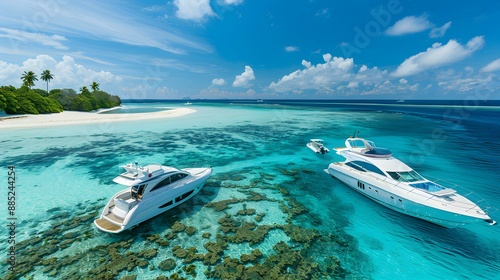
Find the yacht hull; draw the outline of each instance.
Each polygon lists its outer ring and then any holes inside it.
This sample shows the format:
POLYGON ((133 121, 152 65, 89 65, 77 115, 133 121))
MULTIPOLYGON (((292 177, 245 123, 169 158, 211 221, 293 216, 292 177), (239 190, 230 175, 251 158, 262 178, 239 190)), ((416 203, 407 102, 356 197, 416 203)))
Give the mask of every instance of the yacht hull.
POLYGON ((118 233, 132 228, 145 221, 176 207, 187 201, 198 193, 202 188, 212 173, 212 168, 207 168, 202 172, 197 174, 193 180, 159 194, 150 197, 146 200, 134 202, 130 195, 130 189, 128 188, 116 193, 108 202, 104 208, 99 219, 95 220, 94 223, 100 230, 111 233, 118 233), (117 215, 113 208, 117 207, 116 200, 122 200, 129 201, 131 206, 124 216, 117 215))
POLYGON ((437 208, 422 204, 426 200, 416 199, 407 193, 407 191, 399 192, 393 191, 395 187, 381 180, 377 179, 354 172, 348 168, 339 164, 333 163, 324 171, 336 178, 357 192, 386 207, 406 215, 421 219, 448 228, 452 228, 481 221, 490 217, 486 216, 480 218, 442 210, 437 208))

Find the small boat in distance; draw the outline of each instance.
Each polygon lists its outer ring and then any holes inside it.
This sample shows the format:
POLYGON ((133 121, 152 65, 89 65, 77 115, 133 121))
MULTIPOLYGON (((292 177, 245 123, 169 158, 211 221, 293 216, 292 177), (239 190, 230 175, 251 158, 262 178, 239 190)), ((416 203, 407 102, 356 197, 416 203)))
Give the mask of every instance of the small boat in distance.
POLYGON ((395 102, 399 103, 403 103, 406 101, 404 99, 400 99, 395 102))
POLYGON ((324 143, 322 139, 310 139, 310 141, 307 145, 307 147, 316 153, 324 154, 329 152, 329 149, 324 146, 324 143))
POLYGON ((193 105, 192 104, 191 102, 187 102, 183 104, 187 106, 189 105, 193 105))
POLYGON ((100 230, 111 233, 119 233, 181 204, 196 195, 202 188, 212 172, 212 168, 193 168, 177 169, 169 166, 165 166, 158 164, 153 164, 146 166, 140 166, 137 162, 121 166, 126 171, 112 180, 117 183, 128 187, 116 193, 108 202, 104 208, 99 219, 95 220, 94 223, 100 230))
POLYGON ((487 207, 483 209, 469 199, 474 194, 460 195, 455 189, 445 187, 423 177, 410 167, 394 157, 388 149, 377 148, 373 142, 356 136, 345 140, 345 148, 336 148, 336 153, 345 158, 345 162, 332 162, 324 172, 341 181, 351 188, 380 204, 398 212, 450 228, 480 221, 484 221, 491 225, 497 224, 488 216, 487 207))

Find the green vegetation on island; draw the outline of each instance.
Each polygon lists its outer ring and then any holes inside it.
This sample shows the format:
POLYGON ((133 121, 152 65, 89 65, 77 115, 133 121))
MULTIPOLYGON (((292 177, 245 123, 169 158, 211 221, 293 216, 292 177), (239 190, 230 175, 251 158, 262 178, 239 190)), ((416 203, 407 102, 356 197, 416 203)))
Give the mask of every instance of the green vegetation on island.
POLYGON ((92 93, 85 85, 81 88, 79 93, 72 89, 53 89, 49 91, 49 82, 55 77, 49 70, 44 70, 41 75, 41 79, 47 83, 46 90, 40 89, 32 89, 38 79, 36 74, 32 71, 24 72, 21 78, 24 84, 19 88, 12 86, 0 86, 0 111, 4 111, 8 114, 35 114, 58 113, 64 110, 77 111, 91 111, 104 108, 109 108, 120 105, 122 100, 117 96, 111 95, 99 89, 99 83, 94 81, 91 85, 92 93))

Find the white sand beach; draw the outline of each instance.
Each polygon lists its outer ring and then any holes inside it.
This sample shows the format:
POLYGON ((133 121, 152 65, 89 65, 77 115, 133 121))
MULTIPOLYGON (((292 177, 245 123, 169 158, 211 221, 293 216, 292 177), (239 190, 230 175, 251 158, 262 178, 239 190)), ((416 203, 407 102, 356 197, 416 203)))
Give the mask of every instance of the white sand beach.
POLYGON ((196 110, 188 108, 178 108, 174 109, 157 112, 147 113, 117 114, 100 114, 96 112, 85 112, 65 111, 61 113, 33 115, 13 115, 0 118, 0 129, 23 128, 41 127, 67 125, 73 125, 97 123, 116 122, 156 119, 169 118, 178 117, 196 112, 196 110))

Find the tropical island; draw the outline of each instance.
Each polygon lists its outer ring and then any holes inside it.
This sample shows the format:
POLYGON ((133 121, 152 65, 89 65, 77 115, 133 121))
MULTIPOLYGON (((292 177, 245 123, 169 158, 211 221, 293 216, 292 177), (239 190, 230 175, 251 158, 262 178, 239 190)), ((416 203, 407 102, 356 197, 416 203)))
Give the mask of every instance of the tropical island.
POLYGON ((46 90, 32 88, 38 80, 37 75, 32 71, 24 72, 21 78, 23 83, 19 89, 11 85, 7 86, 0 86, 0 111, 5 111, 6 114, 38 114, 59 113, 65 110, 70 111, 79 111, 88 112, 99 109, 115 107, 121 104, 119 96, 111 95, 99 89, 99 83, 94 81, 90 86, 92 92, 85 86, 81 87, 79 93, 72 89, 53 89, 49 91, 48 84, 55 76, 48 70, 44 70, 41 75, 41 79, 47 83, 46 90))

